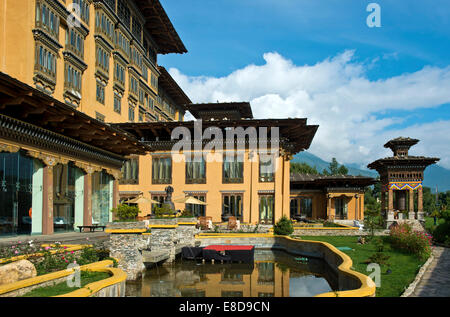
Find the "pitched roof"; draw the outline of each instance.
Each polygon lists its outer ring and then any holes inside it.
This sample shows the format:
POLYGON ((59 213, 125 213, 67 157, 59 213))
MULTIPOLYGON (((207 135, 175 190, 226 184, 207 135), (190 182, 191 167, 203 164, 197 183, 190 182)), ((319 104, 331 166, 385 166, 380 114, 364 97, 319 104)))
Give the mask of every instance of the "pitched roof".
POLYGON ((177 105, 181 107, 185 110, 187 110, 186 104, 190 104, 192 102, 182 89, 168 72, 164 67, 160 66, 158 68, 161 74, 158 81, 158 86, 162 88, 173 100, 177 105))
POLYGON ((175 53, 187 53, 187 50, 166 13, 159 0, 134 0, 141 13, 146 19, 145 27, 148 31, 159 48, 158 53, 162 54, 175 53))
POLYGON ((253 115, 251 107, 249 102, 225 102, 221 103, 217 102, 218 103, 204 103, 190 104, 186 106, 189 111, 196 119, 211 120, 212 118, 215 120, 223 120, 225 117, 229 120, 253 119, 253 115))

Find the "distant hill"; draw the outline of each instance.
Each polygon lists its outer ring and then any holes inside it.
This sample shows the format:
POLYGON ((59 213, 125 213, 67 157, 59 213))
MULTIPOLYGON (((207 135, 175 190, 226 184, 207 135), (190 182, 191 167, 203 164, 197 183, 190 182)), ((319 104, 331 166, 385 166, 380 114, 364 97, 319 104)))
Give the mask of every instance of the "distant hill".
MULTIPOLYGON (((425 171, 425 175, 424 186, 430 187, 434 193, 437 184, 439 192, 450 190, 450 170, 444 168, 438 165, 433 165, 428 167, 425 171)), ((321 172, 329 167, 329 163, 318 157, 308 152, 304 151, 295 155, 291 162, 303 162, 313 167, 315 166, 318 171, 321 172)), ((364 169, 358 168, 358 164, 343 164, 349 169, 349 175, 359 175, 372 177, 376 178, 379 174, 376 172, 368 169, 364 169)))

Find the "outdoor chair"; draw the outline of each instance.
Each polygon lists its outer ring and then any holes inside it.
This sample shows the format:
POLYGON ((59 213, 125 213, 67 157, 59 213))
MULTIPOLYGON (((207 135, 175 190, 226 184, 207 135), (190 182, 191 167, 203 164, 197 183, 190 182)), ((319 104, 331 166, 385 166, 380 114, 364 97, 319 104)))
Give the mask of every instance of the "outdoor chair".
POLYGON ((231 217, 228 218, 228 230, 233 230, 237 229, 237 221, 236 217, 231 216, 231 217))
POLYGON ((199 222, 200 228, 201 230, 205 230, 212 229, 212 217, 199 217, 199 222))

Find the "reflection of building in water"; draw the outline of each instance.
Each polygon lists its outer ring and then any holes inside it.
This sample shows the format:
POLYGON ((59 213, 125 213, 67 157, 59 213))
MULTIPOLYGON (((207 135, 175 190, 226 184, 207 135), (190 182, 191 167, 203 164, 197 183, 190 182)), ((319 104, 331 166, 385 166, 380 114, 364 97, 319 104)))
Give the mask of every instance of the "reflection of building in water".
POLYGON ((149 271, 143 279, 140 296, 147 297, 167 296, 173 297, 283 297, 296 296, 294 291, 290 294, 290 285, 301 285, 300 296, 313 296, 323 292, 327 292, 337 288, 336 277, 332 275, 331 271, 325 262, 317 260, 311 260, 307 263, 301 263, 293 257, 282 254, 269 252, 264 256, 259 255, 254 264, 203 264, 192 262, 184 262, 173 267, 162 267, 149 271))

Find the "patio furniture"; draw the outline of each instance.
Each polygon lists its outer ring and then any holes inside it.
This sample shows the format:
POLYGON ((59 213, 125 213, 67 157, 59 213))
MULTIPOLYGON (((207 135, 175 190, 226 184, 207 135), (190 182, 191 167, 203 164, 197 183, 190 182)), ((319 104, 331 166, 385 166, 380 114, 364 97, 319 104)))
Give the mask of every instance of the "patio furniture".
POLYGON ((198 218, 200 229, 203 230, 211 230, 212 228, 212 217, 200 217, 198 218))
POLYGON ((85 228, 89 229, 89 232, 95 232, 96 229, 102 229, 102 231, 105 231, 106 226, 94 225, 90 226, 77 226, 79 229, 81 234, 85 228))
POLYGON ((228 230, 233 230, 237 229, 237 218, 233 216, 232 216, 228 218, 228 230))

